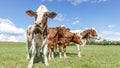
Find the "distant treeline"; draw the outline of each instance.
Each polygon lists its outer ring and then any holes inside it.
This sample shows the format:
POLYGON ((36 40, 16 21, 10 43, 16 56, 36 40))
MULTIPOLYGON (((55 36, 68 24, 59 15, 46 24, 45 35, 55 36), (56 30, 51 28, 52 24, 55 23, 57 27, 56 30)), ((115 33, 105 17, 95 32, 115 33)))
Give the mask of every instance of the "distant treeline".
POLYGON ((86 43, 89 45, 120 45, 120 41, 111 41, 105 40, 97 42, 96 41, 92 39, 93 40, 90 40, 86 43))

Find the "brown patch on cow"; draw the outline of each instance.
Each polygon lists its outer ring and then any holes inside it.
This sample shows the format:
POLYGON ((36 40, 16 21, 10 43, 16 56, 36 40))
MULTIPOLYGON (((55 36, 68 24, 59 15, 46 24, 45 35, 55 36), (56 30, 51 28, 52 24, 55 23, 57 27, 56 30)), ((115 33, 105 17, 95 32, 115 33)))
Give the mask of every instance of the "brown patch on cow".
POLYGON ((36 16, 36 12, 35 12, 31 10, 27 10, 26 13, 27 14, 32 17, 35 16, 36 16))
POLYGON ((82 39, 87 38, 90 36, 95 37, 97 37, 98 36, 95 30, 93 29, 88 29, 80 33, 81 37, 82 35, 82 39))
POLYGON ((81 39, 80 38, 77 34, 74 34, 72 42, 73 41, 75 43, 82 45, 83 44, 81 39))
POLYGON ((48 16, 48 17, 54 19, 52 18, 56 17, 57 14, 54 12, 50 12, 48 16))

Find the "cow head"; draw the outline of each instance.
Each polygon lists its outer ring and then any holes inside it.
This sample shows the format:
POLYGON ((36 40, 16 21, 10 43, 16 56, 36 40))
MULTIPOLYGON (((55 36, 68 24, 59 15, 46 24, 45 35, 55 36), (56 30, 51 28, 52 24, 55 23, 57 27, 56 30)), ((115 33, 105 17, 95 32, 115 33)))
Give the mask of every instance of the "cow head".
POLYGON ((100 35, 97 33, 96 29, 92 27, 90 30, 90 32, 89 36, 91 37, 99 40, 100 39, 100 35))
POLYGON ((47 10, 46 6, 42 5, 40 5, 36 12, 35 12, 31 10, 27 10, 26 13, 27 14, 32 17, 35 17, 35 26, 39 26, 41 28, 45 27, 47 23, 47 19, 50 18, 54 19, 52 18, 56 17, 57 14, 54 12, 48 12, 48 8, 47 10))
POLYGON ((87 38, 88 37, 92 38, 97 39, 99 40, 100 38, 100 34, 99 36, 95 28, 92 27, 92 28, 85 30, 79 34, 82 36, 84 37, 82 38, 87 38))

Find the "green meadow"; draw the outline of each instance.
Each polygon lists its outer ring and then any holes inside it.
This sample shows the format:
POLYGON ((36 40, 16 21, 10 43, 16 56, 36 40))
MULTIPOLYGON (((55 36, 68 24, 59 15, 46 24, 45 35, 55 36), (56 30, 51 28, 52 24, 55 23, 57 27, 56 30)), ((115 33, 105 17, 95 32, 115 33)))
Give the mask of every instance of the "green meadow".
MULTIPOLYGON (((45 66, 43 63, 43 58, 39 57, 35 59, 35 62, 33 68, 120 68, 120 46, 108 45, 110 46, 94 45, 87 45, 83 47, 82 46, 81 53, 82 57, 80 58, 77 57, 77 53, 76 46, 68 46, 67 49, 67 58, 64 58, 60 59, 58 53, 57 54, 55 57, 55 59, 51 59, 49 62, 50 65, 49 66, 45 66)), ((0 42, 0 68, 27 68, 28 63, 29 61, 26 57, 26 48, 25 43, 21 43, 19 42, 15 43, 11 42, 0 42)))

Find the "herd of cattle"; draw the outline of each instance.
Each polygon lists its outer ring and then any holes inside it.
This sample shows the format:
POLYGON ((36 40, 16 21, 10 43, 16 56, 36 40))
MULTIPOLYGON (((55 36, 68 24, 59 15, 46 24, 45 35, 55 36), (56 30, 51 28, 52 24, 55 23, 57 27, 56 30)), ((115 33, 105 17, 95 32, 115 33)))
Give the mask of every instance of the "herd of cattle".
POLYGON ((97 33, 95 29, 95 28, 86 29, 82 31, 72 31, 68 28, 66 28, 66 27, 62 25, 63 26, 59 26, 54 28, 48 28, 47 23, 47 19, 49 18, 53 19, 57 14, 54 12, 48 12, 48 10, 45 5, 40 5, 36 12, 35 12, 31 10, 27 10, 26 12, 29 16, 34 17, 35 17, 35 21, 33 25, 28 26, 26 33, 27 35, 27 58, 31 60, 30 61, 28 65, 28 68, 32 68, 34 62, 34 58, 40 56, 40 51, 42 51, 44 59, 44 61, 45 65, 49 65, 48 63, 48 59, 54 58, 54 49, 57 45, 59 49, 59 55, 61 59, 62 57, 62 49, 64 53, 64 57, 66 57, 66 49, 67 45, 69 45, 72 41, 77 47, 78 53, 78 57, 81 57, 80 51, 80 47, 85 45, 88 38, 100 39, 100 37, 97 33))

